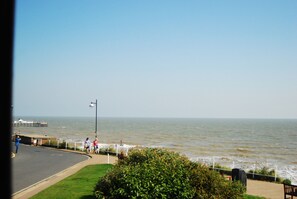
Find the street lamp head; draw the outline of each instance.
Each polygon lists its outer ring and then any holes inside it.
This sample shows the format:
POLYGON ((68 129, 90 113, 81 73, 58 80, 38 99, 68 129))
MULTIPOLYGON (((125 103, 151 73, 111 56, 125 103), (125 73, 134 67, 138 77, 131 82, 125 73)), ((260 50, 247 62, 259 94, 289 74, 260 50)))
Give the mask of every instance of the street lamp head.
POLYGON ((95 106, 96 107, 95 111, 96 109, 95 114, 96 112, 95 117, 95 137, 97 137, 97 98, 95 102, 91 102, 89 106, 90 108, 91 106, 91 108, 95 106))

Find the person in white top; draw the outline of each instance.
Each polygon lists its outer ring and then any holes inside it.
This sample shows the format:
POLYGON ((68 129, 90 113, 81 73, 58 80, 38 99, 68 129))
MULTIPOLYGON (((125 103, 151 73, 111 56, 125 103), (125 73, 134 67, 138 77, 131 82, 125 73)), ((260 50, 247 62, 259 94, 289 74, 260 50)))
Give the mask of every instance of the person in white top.
POLYGON ((85 141, 84 146, 86 150, 87 153, 90 153, 91 149, 91 142, 88 137, 87 137, 85 141))

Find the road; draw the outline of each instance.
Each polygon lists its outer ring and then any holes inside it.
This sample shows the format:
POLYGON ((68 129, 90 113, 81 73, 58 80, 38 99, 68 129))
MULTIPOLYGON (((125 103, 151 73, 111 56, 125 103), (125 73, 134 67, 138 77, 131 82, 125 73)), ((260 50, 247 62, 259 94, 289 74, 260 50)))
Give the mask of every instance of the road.
POLYGON ((35 146, 20 144, 18 152, 12 160, 12 192, 13 194, 27 188, 28 187, 55 174, 56 174, 72 166, 89 158, 88 156, 77 153, 69 152, 47 147, 35 146))

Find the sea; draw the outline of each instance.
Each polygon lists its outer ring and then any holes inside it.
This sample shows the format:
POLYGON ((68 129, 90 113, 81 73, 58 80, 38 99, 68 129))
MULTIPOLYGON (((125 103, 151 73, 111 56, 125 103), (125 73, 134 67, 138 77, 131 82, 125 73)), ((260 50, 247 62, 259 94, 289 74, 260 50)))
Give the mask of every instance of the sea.
POLYGON ((97 117, 97 133, 96 130, 96 121, 94 117, 14 117, 15 121, 20 118, 26 121, 48 122, 48 127, 13 127, 13 133, 34 134, 53 136, 66 141, 83 141, 88 137, 92 140, 97 135, 100 143, 113 144, 118 144, 122 143, 133 146, 154 147, 160 147, 172 150, 186 156, 191 160, 205 163, 211 165, 219 164, 226 167, 233 168, 240 168, 248 172, 252 170, 260 169, 264 167, 275 170, 277 176, 291 180, 293 184, 297 184, 297 119, 213 119, 191 118, 113 118, 97 117))

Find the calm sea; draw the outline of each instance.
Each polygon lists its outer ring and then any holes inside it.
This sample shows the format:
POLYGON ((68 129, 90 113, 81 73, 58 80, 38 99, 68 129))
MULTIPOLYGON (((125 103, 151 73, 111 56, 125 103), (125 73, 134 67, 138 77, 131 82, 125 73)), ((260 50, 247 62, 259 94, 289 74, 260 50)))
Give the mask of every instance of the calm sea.
MULTIPOLYGON (((152 147, 165 147, 184 154, 194 161, 201 161, 211 164, 216 163, 233 168, 241 168, 246 170, 263 168, 265 166, 276 170, 278 175, 287 178, 291 179, 294 183, 297 182, 297 119, 195 119, 151 118, 98 118, 98 135, 100 143, 119 144, 121 139, 124 144, 133 145, 138 145, 152 147)), ((24 120, 31 121, 43 121, 48 122, 48 127, 18 127, 13 129, 14 132, 31 133, 53 136, 66 140, 79 141, 83 141, 87 137, 94 138, 95 134, 95 121, 94 117, 20 117, 24 120)))

